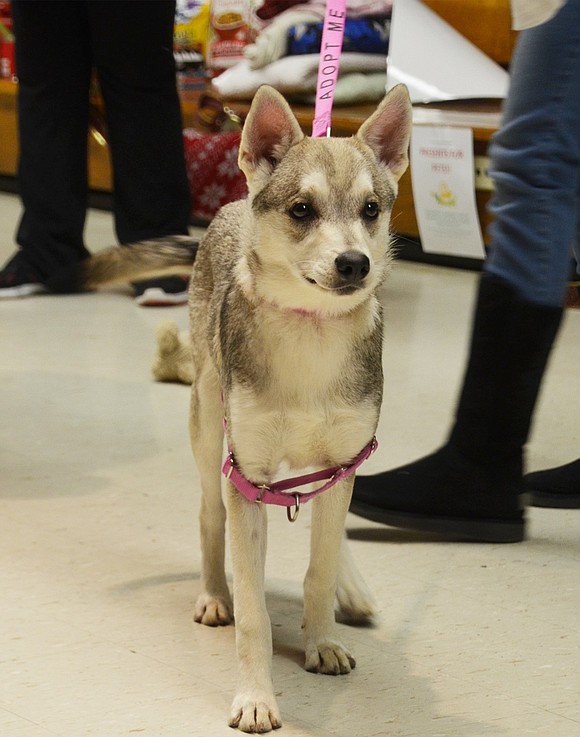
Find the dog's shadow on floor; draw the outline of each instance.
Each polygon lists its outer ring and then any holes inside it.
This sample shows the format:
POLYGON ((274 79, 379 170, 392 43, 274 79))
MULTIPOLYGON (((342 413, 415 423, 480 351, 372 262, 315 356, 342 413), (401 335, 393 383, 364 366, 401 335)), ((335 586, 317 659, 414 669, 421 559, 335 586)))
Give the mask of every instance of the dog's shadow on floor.
MULTIPOLYGON (((502 737, 506 733, 491 716, 487 723, 471 721, 466 714, 448 714, 437 692, 448 680, 435 668, 413 660, 407 617, 386 632, 384 622, 368 627, 340 627, 340 636, 358 662, 351 674, 333 677, 304 671, 304 652, 301 629, 302 597, 296 592, 278 588, 272 580, 266 594, 272 623, 274 652, 273 669, 274 684, 285 724, 310 734, 357 735, 361 737, 392 734, 411 735, 433 735, 433 724, 444 723, 444 733, 453 737, 502 737)), ((422 591, 409 603, 411 608, 407 613, 410 619, 420 619, 426 614, 424 597, 428 598, 428 591, 422 591)))
MULTIPOLYGON (((357 660, 357 667, 348 675, 333 677, 304 671, 304 649, 301 626, 303 611, 302 581, 270 575, 266 580, 266 602, 272 625, 274 685, 285 724, 296 730, 291 734, 384 735, 389 734, 414 735, 433 735, 433 723, 445 719, 445 733, 454 737, 502 737, 506 734, 491 717, 486 724, 472 722, 464 715, 443 714, 438 689, 448 681, 435 667, 412 658, 413 646, 408 632, 419 628, 428 608, 429 588, 427 584, 412 597, 401 620, 360 628, 339 623, 339 635, 357 660)), ((236 677, 234 631, 231 627, 207 628, 193 623, 186 609, 193 604, 199 588, 199 571, 190 570, 163 574, 127 581, 112 590, 121 597, 151 596, 151 589, 163 591, 163 597, 152 596, 154 600, 163 602, 165 616, 171 622, 171 610, 186 627, 167 637, 156 656, 195 674, 200 670, 214 668, 221 672, 224 687, 233 690, 236 677), (194 659, 190 659, 191 643, 208 642, 206 662, 200 650, 194 659)), ((149 607, 150 613, 158 619, 160 612, 149 607)), ((404 534, 397 539, 408 541, 410 535, 404 534)))

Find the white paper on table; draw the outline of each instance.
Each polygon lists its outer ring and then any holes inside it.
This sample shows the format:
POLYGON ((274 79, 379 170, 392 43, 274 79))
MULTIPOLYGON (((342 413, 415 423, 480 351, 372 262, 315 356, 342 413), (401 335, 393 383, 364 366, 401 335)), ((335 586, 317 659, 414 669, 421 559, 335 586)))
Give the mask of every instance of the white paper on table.
POLYGON ((481 259, 485 257, 484 245, 477 212, 473 154, 473 133, 471 129, 415 125, 413 129, 410 149, 412 186, 414 203, 422 247, 427 252, 481 259))
POLYGON ((507 72, 446 22, 440 16, 418 0, 394 0, 387 63, 387 91, 400 82, 407 85, 413 103, 424 103, 448 100, 484 98, 505 98, 510 78, 507 72))

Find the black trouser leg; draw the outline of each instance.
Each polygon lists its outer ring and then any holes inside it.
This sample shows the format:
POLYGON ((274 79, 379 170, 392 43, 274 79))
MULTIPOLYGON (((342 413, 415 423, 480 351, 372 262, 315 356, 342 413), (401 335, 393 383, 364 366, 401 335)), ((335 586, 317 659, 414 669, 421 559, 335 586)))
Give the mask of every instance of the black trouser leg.
POLYGON ((173 30, 175 3, 167 0, 118 0, 114 2, 91 0, 88 4, 94 59, 105 103, 114 176, 114 210, 117 235, 121 243, 174 234, 187 234, 191 203, 185 163, 180 105, 177 93, 173 52, 173 30))
POLYGON ((88 95, 91 66, 84 3, 61 1, 14 0, 12 7, 16 39, 16 60, 19 83, 18 103, 19 119, 20 153, 18 178, 23 213, 16 236, 23 255, 40 277, 47 278, 61 268, 87 256, 83 241, 87 201, 87 151, 88 95))
POLYGON ((550 352, 561 321, 562 309, 535 304, 521 300, 511 285, 485 273, 481 278, 470 348, 469 359, 457 408, 455 423, 449 440, 464 456, 477 463, 492 464, 497 469, 507 465, 521 475, 523 448, 528 438, 532 416, 550 352))

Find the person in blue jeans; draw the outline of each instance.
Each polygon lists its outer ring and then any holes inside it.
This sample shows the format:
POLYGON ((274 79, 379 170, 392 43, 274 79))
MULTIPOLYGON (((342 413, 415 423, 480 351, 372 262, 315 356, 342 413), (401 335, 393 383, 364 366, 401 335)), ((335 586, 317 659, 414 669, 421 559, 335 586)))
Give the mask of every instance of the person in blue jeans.
POLYGON ((400 468, 356 479, 350 511, 359 516, 393 526, 433 532, 466 541, 519 542, 526 536, 522 493, 532 490, 532 503, 556 507, 580 507, 580 459, 560 468, 523 476, 523 456, 538 392, 563 311, 572 250, 579 259, 580 185, 580 0, 568 0, 549 20, 520 32, 512 62, 510 90, 504 107, 501 129, 493 136, 490 148, 495 191, 491 207, 494 217, 488 256, 485 261, 474 312, 469 356, 452 429, 445 444, 432 454, 400 468))
MULTIPOLYGON (((19 249, 0 272, 0 298, 26 297, 51 290, 51 281, 60 271, 89 256, 83 239, 87 207, 87 137, 89 125, 89 92, 93 70, 97 75, 105 105, 108 138, 113 170, 113 212, 117 237, 120 243, 188 233, 191 201, 185 163, 180 102, 178 97, 173 52, 175 0, 14 0, 11 4, 16 42, 20 150, 18 182, 23 211, 16 237, 19 249)), ((169 304, 187 301, 187 283, 183 278, 173 277, 134 284, 138 304, 169 304)))

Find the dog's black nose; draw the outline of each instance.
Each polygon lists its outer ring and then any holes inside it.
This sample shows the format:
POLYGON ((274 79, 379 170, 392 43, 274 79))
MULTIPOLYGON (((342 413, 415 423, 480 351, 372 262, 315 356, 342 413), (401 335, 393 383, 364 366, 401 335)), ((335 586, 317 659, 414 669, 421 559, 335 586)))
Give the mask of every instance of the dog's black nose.
POLYGON ((364 254, 358 251, 351 250, 343 253, 335 259, 336 268, 341 277, 350 283, 356 283, 363 280, 368 274, 370 270, 370 262, 368 257, 364 254))

